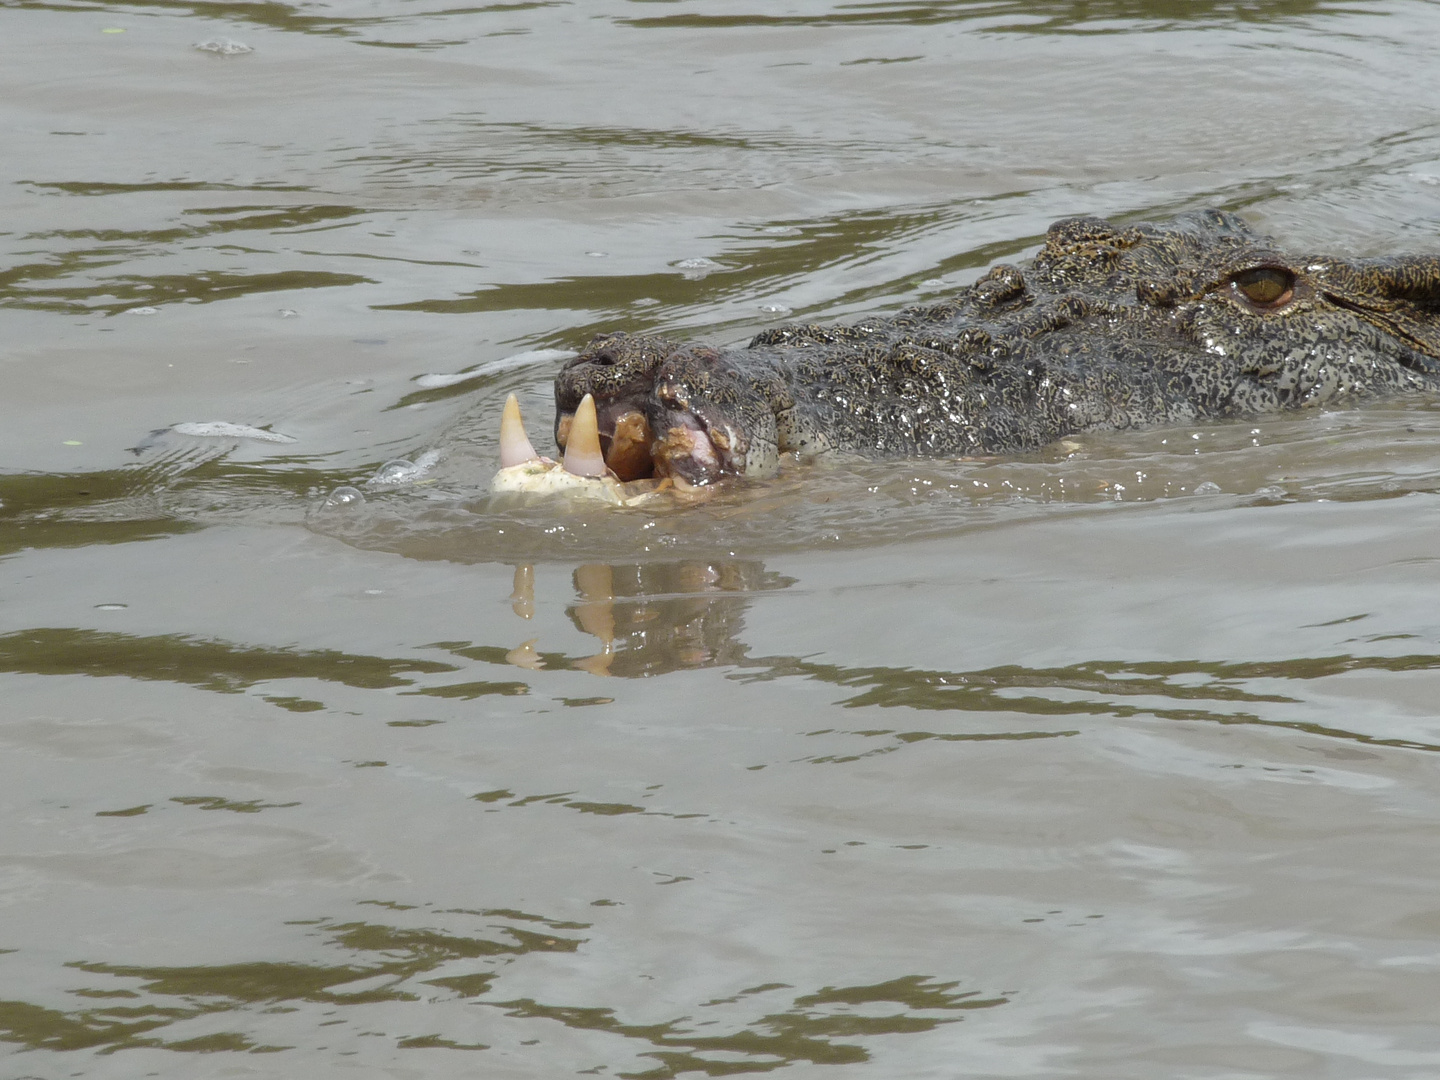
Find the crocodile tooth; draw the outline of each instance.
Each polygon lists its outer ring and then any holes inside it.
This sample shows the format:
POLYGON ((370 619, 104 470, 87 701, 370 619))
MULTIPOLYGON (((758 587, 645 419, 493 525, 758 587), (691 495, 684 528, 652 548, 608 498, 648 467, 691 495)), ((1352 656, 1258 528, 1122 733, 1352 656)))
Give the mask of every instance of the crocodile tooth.
POLYGON ((566 444, 563 462, 566 471, 578 476, 601 477, 605 475, 607 468, 601 449, 595 404, 591 395, 586 394, 577 407, 566 444))
POLYGON ((516 395, 512 393, 507 398, 502 415, 500 437, 500 446, 501 468, 508 468, 534 460, 539 460, 539 456, 531 444, 525 431, 516 395))

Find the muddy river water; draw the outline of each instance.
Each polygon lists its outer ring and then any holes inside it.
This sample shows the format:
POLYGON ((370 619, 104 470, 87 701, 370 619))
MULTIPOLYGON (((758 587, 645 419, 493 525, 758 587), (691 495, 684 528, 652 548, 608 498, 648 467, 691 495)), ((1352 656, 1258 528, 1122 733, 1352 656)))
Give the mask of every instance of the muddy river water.
POLYGON ((1133 222, 1218 205, 1294 247, 1360 256, 1440 249, 1440 5, 1418 1, 557 0, 451 7, 434 0, 0 0, 0 1054, 4 1078, 358 1078, 989 1077, 1421 1080, 1440 1067, 1440 401, 1410 400, 1280 418, 1078 438, 1023 458, 802 467, 696 506, 623 511, 490 497, 500 406, 517 392, 539 442, 556 368, 596 331, 626 327, 728 344, 783 320, 844 320, 946 295, 999 261, 1026 257, 1055 217, 1093 212, 1133 222))

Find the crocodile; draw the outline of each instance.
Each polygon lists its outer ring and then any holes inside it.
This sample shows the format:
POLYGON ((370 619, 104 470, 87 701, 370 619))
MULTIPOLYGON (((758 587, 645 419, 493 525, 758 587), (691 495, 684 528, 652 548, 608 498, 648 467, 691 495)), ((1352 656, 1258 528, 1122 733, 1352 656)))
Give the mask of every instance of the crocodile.
POLYGON ((1440 391, 1440 256, 1401 256, 1359 260, 1287 252, 1232 213, 1208 209, 1161 223, 1119 224, 1096 217, 1071 217, 1052 224, 1039 253, 1026 263, 997 265, 950 299, 841 325, 785 325, 761 331, 744 347, 720 348, 622 332, 599 335, 555 377, 556 443, 582 460, 571 430, 584 427, 589 463, 571 470, 621 481, 666 477, 685 490, 726 478, 770 475, 786 454, 803 459, 838 453, 869 458, 1014 454, 1033 450, 1075 433, 1258 415, 1415 391, 1440 391))

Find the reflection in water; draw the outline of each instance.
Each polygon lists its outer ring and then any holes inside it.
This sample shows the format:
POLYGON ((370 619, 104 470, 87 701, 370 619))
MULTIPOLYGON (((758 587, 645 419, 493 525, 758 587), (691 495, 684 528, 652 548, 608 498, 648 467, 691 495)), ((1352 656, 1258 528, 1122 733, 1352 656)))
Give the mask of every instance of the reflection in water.
MULTIPOLYGON (((533 628, 537 606, 534 566, 516 566, 509 602, 516 619, 510 645, 441 640, 427 645, 465 663, 229 642, 178 634, 142 636, 88 628, 36 627, 0 635, 0 672, 63 676, 88 675, 171 682, 219 693, 237 693, 267 682, 302 679, 439 700, 463 701, 544 692, 546 672, 582 671, 598 677, 641 678, 700 668, 729 668, 728 678, 746 685, 793 678, 832 685, 841 691, 833 703, 848 709, 902 709, 914 715, 974 715, 982 727, 946 731, 908 726, 867 728, 849 734, 891 740, 881 753, 926 740, 1025 739, 1074 735, 1074 720, 1085 717, 1137 717, 1285 728, 1336 739, 1408 749, 1440 750, 1433 742, 1315 722, 1306 709, 1315 692, 1297 685, 1363 673, 1417 674, 1440 670, 1440 654, 1338 655, 1247 662, 1090 660, 1051 668, 1016 665, 948 670, 879 665, 849 666, 789 655, 752 656, 744 639, 745 613, 758 595, 791 587, 797 580, 767 569, 760 561, 720 559, 646 563, 584 563, 572 570, 573 597, 563 608, 572 626, 595 642, 592 650, 578 654, 544 648, 533 628), (1035 720, 1066 723, 1064 728, 1036 728, 1035 720), (510 676, 494 678, 497 666, 510 676)), ((296 713, 324 709, 325 702, 274 693, 264 700, 296 713)), ((572 707, 611 702, 609 695, 555 698, 572 707)), ((813 758, 817 762, 851 761, 859 754, 813 758)))
MULTIPOLYGON (((658 1048, 641 1054, 660 1062, 655 1069, 618 1075, 636 1080, 666 1080, 691 1071, 714 1075, 771 1071, 801 1062, 823 1065, 855 1064, 871 1059, 864 1046, 838 1041, 857 1037, 921 1033, 964 1018, 956 1013, 1007 1004, 1008 997, 983 997, 979 991, 955 992, 956 982, 938 982, 929 977, 912 975, 869 986, 829 987, 793 998, 789 1008, 751 1020, 745 1027, 720 1035, 695 1035, 693 1028, 707 1025, 688 1016, 662 1024, 635 1025, 622 1022, 611 1008, 550 1007, 528 999, 503 1003, 511 1016, 557 1020, 571 1028, 606 1032, 646 1041, 658 1048), (876 1005, 888 1007, 884 1015, 874 1015, 876 1005), (718 1060, 705 1054, 726 1054, 718 1060)), ((782 984, 762 984, 727 1000, 703 1003, 707 1006, 727 1005, 746 997, 792 988, 782 984)))
POLYGON ((29 548, 81 548, 99 544, 113 544, 158 539, 198 530, 200 525, 172 518, 158 518, 117 521, 33 521, 9 526, 0 531, 0 557, 29 548))
MULTIPOLYGON (((1309 680, 1336 676, 1355 671, 1411 672, 1440 670, 1440 655, 1341 656, 1252 663, 1185 661, 1155 662, 1088 662, 1045 670, 1014 665, 965 672, 948 672, 882 667, 843 667, 787 657, 752 659, 745 666, 763 666, 763 671, 738 673, 733 677, 753 682, 797 675, 863 691, 840 703, 847 708, 870 706, 1028 716, 1151 716, 1162 719, 1286 728, 1317 735, 1409 749, 1440 750, 1440 744, 1401 738, 1386 738, 1309 722, 1269 718, 1256 711, 1238 711, 1200 707, 1202 701, 1304 706, 1306 698, 1245 690, 1243 681, 1309 680)), ((926 732, 882 730, 856 734, 893 736, 903 743, 947 736, 926 732)))
POLYGON ((262 463, 229 460, 240 439, 182 437, 166 429, 152 433, 132 451, 138 460, 113 469, 68 473, 0 473, 0 557, 27 548, 81 547, 101 543, 121 543, 180 535, 232 517, 252 524, 265 520, 300 520, 313 494, 355 479, 354 472, 316 468, 319 456, 276 454, 262 463))
POLYGON ((597 675, 608 675, 614 655, 616 629, 613 574, 612 568, 605 564, 584 564, 574 571, 575 588, 583 601, 567 609, 579 629, 597 638, 601 645, 601 651, 595 655, 575 661, 575 666, 597 675))
POLYGON ((214 1031, 200 1036, 166 1040, 151 1032, 215 1014, 237 1014, 258 1006, 359 1006, 381 1002, 417 1001, 434 995, 424 987, 437 986, 468 998, 484 993, 497 973, 495 964, 534 952, 574 952, 584 940, 561 932, 585 929, 585 924, 547 920, 524 912, 496 911, 461 913, 505 921, 491 924, 499 935, 478 937, 360 922, 336 923, 322 919, 313 923, 327 936, 326 945, 359 954, 347 963, 258 962, 188 967, 149 967, 76 961, 66 967, 125 981, 121 989, 111 983, 72 991, 77 997, 124 1000, 65 1012, 16 1001, 0 1002, 0 1037, 32 1049, 62 1050, 100 1047, 107 1051, 148 1046, 179 1051, 287 1049, 257 1043, 237 1031, 214 1031))
MULTIPOLYGON (((883 666, 844 666, 791 656, 752 657, 741 637, 744 613, 756 593, 787 588, 796 582, 749 559, 627 564, 584 563, 572 573, 576 599, 565 608, 573 626, 597 639, 598 652, 578 657, 538 650, 532 637, 510 652, 462 643, 439 643, 459 656, 491 663, 501 662, 533 670, 583 670, 600 676, 641 677, 700 667, 734 667, 730 678, 748 684, 794 677, 826 683, 854 692, 836 703, 846 708, 902 708, 921 713, 970 713, 1021 719, 1106 716, 1256 725, 1406 749, 1440 750, 1440 745, 1412 739, 1387 737, 1272 715, 1266 706, 1304 706, 1307 697, 1273 692, 1274 683, 1332 678, 1356 671, 1422 672, 1440 669, 1440 655, 1302 657, 1264 662, 1148 661, 1088 661, 1049 669, 1017 665, 950 671, 883 666), (1247 689, 1246 682, 1266 685, 1266 690, 1247 689)), ((921 741, 1051 738, 1075 735, 1075 730, 936 731, 883 728, 850 733, 895 740, 880 753, 921 741)), ((531 620, 536 607, 534 566, 516 566, 511 607, 522 619, 531 620)), ((814 757, 816 763, 849 762, 861 755, 814 757)), ((455 695, 467 683, 419 692, 455 695)))
MULTIPOLYGON (((224 810, 236 813, 258 813, 266 809, 288 808, 301 805, 301 802, 267 803, 257 799, 240 801, 228 799, 218 796, 173 796, 169 801, 183 805, 198 807, 203 810, 224 810)), ((96 816, 129 816, 135 813, 133 807, 130 811, 108 812, 100 812, 96 816)))
MULTIPOLYGON (((360 16, 348 12, 341 16, 316 14, 304 4, 289 4, 271 0, 263 4, 237 3, 226 0, 147 0, 142 4, 117 0, 106 7, 119 14, 128 8, 157 11, 230 23, 250 24, 288 32, 357 38, 372 29, 394 24, 406 27, 420 14, 434 15, 471 16, 493 13, 523 12, 538 8, 562 6, 558 0, 501 0, 497 3, 469 5, 459 9, 447 9, 442 5, 438 12, 403 11, 397 14, 360 16)), ((44 0, 16 0, 16 8, 65 11, 74 10, 67 4, 44 0)), ((361 40, 359 44, 424 47, 413 43, 361 40)), ((264 185, 261 190, 276 190, 274 186, 264 185)))
POLYGON ((991 32, 1118 34, 1137 30, 1136 24, 1159 24, 1245 20, 1275 23, 1341 5, 1323 0, 1281 0, 1260 6, 1226 0, 1092 0, 1082 4, 1028 0, 972 0, 958 4, 948 0, 913 0, 907 3, 884 2, 837 5, 812 14, 732 13, 711 15, 694 13, 637 17, 621 20, 628 25, 652 29, 667 27, 712 28, 869 25, 928 25, 985 19, 991 32), (1010 25, 999 21, 1009 18, 1020 20, 1010 25))
MULTIPOLYGON (((573 579, 577 600, 565 609, 575 628, 595 638, 600 647, 596 653, 576 658, 538 652, 533 637, 505 655, 507 663, 537 671, 546 667, 584 670, 599 676, 643 677, 688 668, 734 665, 744 660, 745 648, 738 637, 751 594, 790 587, 796 580, 764 569, 759 561, 720 561, 628 564, 585 563, 575 568, 573 579)), ((515 569, 512 609, 523 619, 530 619, 535 611, 534 567, 522 564, 515 569)), ((481 658, 474 650, 466 647, 460 654, 481 658)))
MULTIPOLYGON (((256 1029, 267 1029, 267 1017, 301 1014, 283 1030, 324 1037, 327 1043, 361 1034, 386 1037, 399 1049, 438 1047, 484 1050, 514 1022, 557 1022, 574 1031, 602 1032, 632 1041, 634 1055, 657 1062, 653 1068, 618 1075, 658 1080, 694 1071, 710 1075, 772 1071, 794 1063, 849 1064, 870 1060, 862 1040, 874 1036, 922 1033, 962 1019, 966 1012, 1004 1005, 1009 999, 921 975, 904 975, 871 985, 824 987, 800 994, 783 982, 765 982, 726 998, 675 1007, 685 1014, 656 1023, 627 1023, 614 1007, 549 1003, 503 995, 505 969, 535 954, 577 953, 593 924, 556 920, 516 910, 427 910, 422 915, 435 921, 484 920, 482 933, 322 919, 307 923, 325 950, 343 950, 342 962, 257 961, 233 964, 166 967, 75 961, 65 966, 72 971, 106 978, 68 991, 86 1004, 72 1009, 50 1008, 19 1001, 0 1001, 0 1038, 31 1050, 116 1050, 146 1047, 185 1052, 287 1050, 295 1046, 257 1041, 256 1029), (374 1005, 421 1002, 431 1006, 424 1013, 375 1011, 374 1005), (489 1006, 487 1013, 445 1010, 445 1004, 489 1006)), ((404 913, 412 908, 383 901, 362 902, 404 913)))
POLYGON ((618 567, 590 563, 576 569, 573 581, 581 601, 566 609, 576 627, 598 638, 603 647, 588 670, 629 677, 657 674, 678 669, 734 663, 743 655, 744 647, 738 640, 748 593, 767 588, 784 588, 794 582, 776 575, 766 575, 760 563, 705 563, 685 562, 673 564, 635 564, 618 567))
POLYGON ((176 535, 195 530, 198 525, 162 513, 151 497, 155 477, 147 470, 132 467, 71 474, 0 474, 0 556, 29 548, 85 547, 92 544, 121 543, 176 535))
MULTIPOLYGON (((191 245, 210 244, 223 234, 250 233, 266 237, 355 217, 366 212, 351 206, 250 205, 185 210, 190 220, 166 229, 137 231, 116 228, 53 230, 25 238, 46 243, 45 260, 10 267, 0 280, 0 307, 78 314, 93 313, 116 315, 138 305, 215 302, 260 293, 372 284, 372 279, 357 274, 315 270, 233 273, 213 268, 192 274, 147 274, 135 272, 104 276, 99 272, 139 253, 159 253, 191 245), (210 220, 198 224, 193 218, 204 215, 210 220)), ((30 186, 79 195, 112 194, 118 185, 47 183, 30 186)), ((153 189, 118 184, 122 192, 153 189)))
MULTIPOLYGON (((693 11, 667 15, 614 18, 615 23, 638 29, 875 25, 927 26, 984 19, 992 31, 1043 33, 1120 33, 1135 30, 1137 24, 1160 25, 1193 22, 1279 22, 1345 5, 1335 0, 1272 0, 1264 5, 1218 0, 1089 0, 1084 4, 1026 0, 910 0, 904 3, 884 2, 820 5, 812 15, 767 13, 759 3, 751 13, 706 14, 693 11), (1007 17, 1019 21, 1004 25, 1007 17)), ((305 5, 270 2, 258 5, 212 0, 148 0, 143 4, 112 2, 108 7, 118 13, 132 7, 316 35, 335 35, 355 39, 360 44, 428 49, 458 42, 442 36, 420 42, 412 41, 417 17, 426 17, 432 26, 444 17, 504 14, 567 6, 552 0, 510 0, 455 9, 431 3, 390 15, 336 16, 315 13, 305 5)), ((70 6, 48 0, 14 0, 14 8, 69 11, 70 6)))
POLYGON ((310 650, 239 645, 176 634, 143 636, 76 628, 33 628, 0 636, 0 671, 47 675, 119 676, 139 680, 176 682, 219 693, 235 693, 265 681, 296 678, 316 679, 358 688, 375 689, 411 685, 409 674, 454 671, 454 665, 428 660, 394 659, 343 653, 335 650, 310 650))
MULTIPOLYGON (((686 312, 710 312, 724 304, 779 293, 823 274, 872 262, 876 248, 943 229, 959 229, 966 220, 965 210, 948 201, 915 207, 844 211, 813 219, 768 223, 787 232, 781 240, 770 234, 751 235, 745 229, 726 246, 726 259, 737 267, 733 272, 717 271, 698 278, 670 272, 585 276, 543 282, 497 283, 467 295, 380 305, 376 309, 456 314, 556 309, 583 294, 591 319, 571 326, 564 337, 538 342, 575 348, 596 334, 623 329, 632 332, 659 330, 684 322, 686 312), (658 305, 635 309, 639 298, 661 301, 658 305)), ((524 132, 547 149, 561 142, 546 173, 583 168, 595 149, 585 143, 604 134, 573 128, 524 132), (588 152, 578 155, 565 143, 577 143, 588 152)), ((993 245, 964 245, 934 268, 936 274, 978 269, 1004 258, 1012 258, 1042 237, 1026 236, 993 245)), ((878 303, 909 291, 908 277, 856 286, 827 297, 823 305, 795 310, 796 318, 834 308, 878 303)), ((753 332, 753 314, 730 323, 707 320, 705 337, 722 340, 726 334, 753 332)), ((516 138, 516 132, 487 125, 480 131, 467 130, 463 144, 469 154, 478 139, 489 148, 498 137, 516 138)), ((668 145, 676 142, 676 132, 633 132, 620 142, 602 144, 611 155, 637 143, 639 134, 668 145)), ((794 160, 806 146, 761 144, 744 149, 794 160)), ((415 393, 402 400, 401 405, 434 398, 415 393)), ((480 165, 497 168, 489 157, 480 165)), ((469 177, 457 163, 456 172, 469 177)))

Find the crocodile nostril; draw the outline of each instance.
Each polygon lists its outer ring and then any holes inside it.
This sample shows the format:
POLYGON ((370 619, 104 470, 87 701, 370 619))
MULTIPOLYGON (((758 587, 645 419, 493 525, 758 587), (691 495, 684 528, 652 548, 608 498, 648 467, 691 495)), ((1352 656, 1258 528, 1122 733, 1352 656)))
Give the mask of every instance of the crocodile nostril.
POLYGON ((590 362, 598 366, 607 367, 613 367, 619 364, 620 361, 618 356, 613 350, 607 349, 602 349, 589 358, 590 362))

